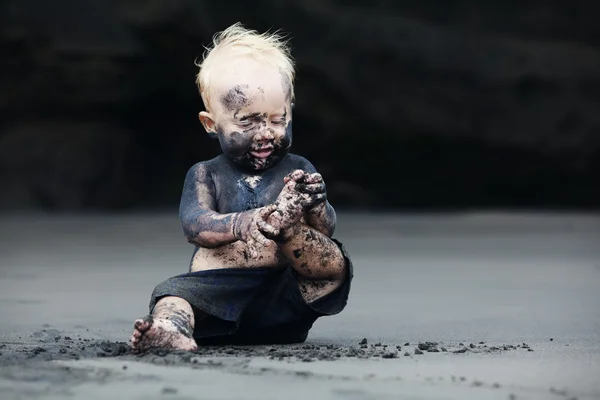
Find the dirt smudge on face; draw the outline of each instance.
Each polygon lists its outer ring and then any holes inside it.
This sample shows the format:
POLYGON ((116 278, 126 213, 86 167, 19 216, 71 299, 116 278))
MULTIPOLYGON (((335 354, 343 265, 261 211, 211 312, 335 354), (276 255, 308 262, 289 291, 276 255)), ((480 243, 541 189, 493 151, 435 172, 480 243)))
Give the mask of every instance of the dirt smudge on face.
POLYGON ((236 85, 223 94, 220 100, 223 106, 228 110, 234 112, 234 116, 243 108, 252 103, 252 99, 247 96, 246 91, 250 85, 244 84, 241 85, 236 85))

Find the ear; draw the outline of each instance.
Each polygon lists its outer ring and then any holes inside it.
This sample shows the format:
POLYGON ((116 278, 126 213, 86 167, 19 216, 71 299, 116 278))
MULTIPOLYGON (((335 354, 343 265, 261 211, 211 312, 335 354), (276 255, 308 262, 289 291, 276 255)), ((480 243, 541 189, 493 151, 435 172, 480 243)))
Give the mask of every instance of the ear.
POLYGON ((203 111, 199 113, 199 119, 208 135, 212 138, 217 138, 216 125, 212 118, 211 114, 205 111, 203 111))

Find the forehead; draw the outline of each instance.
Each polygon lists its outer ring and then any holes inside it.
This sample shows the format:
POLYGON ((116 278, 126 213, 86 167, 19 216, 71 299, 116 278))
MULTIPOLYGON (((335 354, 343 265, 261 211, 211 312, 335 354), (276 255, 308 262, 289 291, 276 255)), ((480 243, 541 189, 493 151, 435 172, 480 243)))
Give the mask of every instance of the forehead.
POLYGON ((266 106, 282 107, 289 99, 289 87, 286 83, 285 75, 275 67, 268 66, 251 59, 243 58, 239 58, 231 60, 223 65, 213 82, 212 92, 216 103, 228 109, 234 108, 238 109, 243 108, 251 103, 266 106))

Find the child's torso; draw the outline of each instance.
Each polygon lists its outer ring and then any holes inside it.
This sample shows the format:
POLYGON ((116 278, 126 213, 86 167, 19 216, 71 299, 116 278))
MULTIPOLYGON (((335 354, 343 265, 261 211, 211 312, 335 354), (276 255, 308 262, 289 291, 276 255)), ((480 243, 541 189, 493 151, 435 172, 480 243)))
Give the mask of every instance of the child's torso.
POLYGON ((229 165, 223 167, 212 171, 212 175, 215 186, 217 212, 224 214, 234 212, 244 211, 265 206, 274 202, 285 185, 283 178, 296 169, 302 168, 297 157, 288 156, 275 166, 257 174, 241 171, 233 168, 229 165))
MULTIPOLYGON (((276 200, 284 185, 284 177, 296 169, 302 169, 306 168, 301 157, 289 155, 278 164, 260 174, 245 173, 234 168, 221 158, 214 159, 211 168, 211 174, 215 187, 215 197, 217 212, 224 214, 258 208, 272 203, 276 200)), ((196 247, 190 265, 190 271, 238 267, 242 264, 249 268, 256 267, 278 267, 286 263, 277 246, 273 243, 269 246, 260 249, 260 256, 254 260, 248 260, 246 252, 246 244, 240 240, 217 248, 204 248, 196 247)))

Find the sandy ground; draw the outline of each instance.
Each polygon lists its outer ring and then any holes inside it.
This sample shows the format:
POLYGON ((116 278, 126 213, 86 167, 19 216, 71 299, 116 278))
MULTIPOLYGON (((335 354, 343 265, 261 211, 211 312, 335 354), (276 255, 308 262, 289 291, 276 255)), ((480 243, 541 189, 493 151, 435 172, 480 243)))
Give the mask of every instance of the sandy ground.
POLYGON ((183 238, 175 212, 158 215, 24 215, 0 216, 0 399, 73 398, 92 399, 283 399, 600 399, 600 215, 558 215, 489 213, 425 215, 390 215, 340 214, 337 237, 345 243, 355 262, 355 278, 348 308, 338 316, 318 320, 305 345, 203 348, 196 354, 155 352, 141 357, 128 354, 127 344, 133 320, 146 314, 151 289, 161 280, 186 271, 192 249, 183 238))

